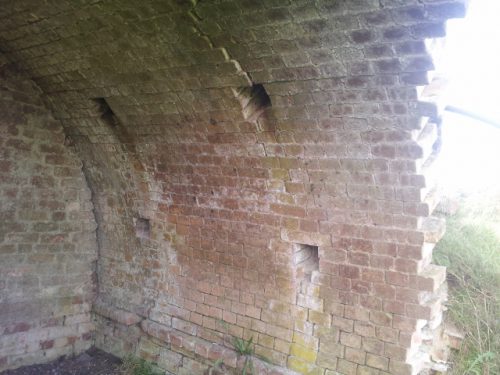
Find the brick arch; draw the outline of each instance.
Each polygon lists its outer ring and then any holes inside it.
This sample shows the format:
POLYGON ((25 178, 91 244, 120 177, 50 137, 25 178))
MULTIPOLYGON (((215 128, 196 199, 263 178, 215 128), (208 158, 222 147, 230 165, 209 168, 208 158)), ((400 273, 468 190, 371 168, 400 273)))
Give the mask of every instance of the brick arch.
POLYGON ((433 63, 424 40, 444 36, 445 19, 464 15, 463 2, 319 1, 315 3, 236 1, 186 3, 171 1, 126 4, 58 2, 55 8, 27 0, 6 4, 1 15, 5 22, 0 30, 0 48, 41 87, 53 111, 77 149, 96 197, 94 204, 99 225, 99 244, 96 345, 120 355, 133 351, 154 360, 174 374, 201 373, 218 357, 224 357, 229 367, 238 365, 229 337, 254 338, 257 354, 268 357, 278 373, 343 374, 383 373, 414 374, 429 365, 421 333, 438 325, 441 308, 439 293, 444 270, 429 264, 433 244, 441 231, 439 222, 429 218, 435 202, 428 181, 437 133, 435 106, 421 101, 418 86, 426 85, 433 63), (317 246, 318 266, 309 279, 298 279, 293 257, 297 244, 317 246), (252 86, 264 89, 269 101, 242 97, 252 86), (149 220, 149 237, 135 235, 138 219, 149 220))

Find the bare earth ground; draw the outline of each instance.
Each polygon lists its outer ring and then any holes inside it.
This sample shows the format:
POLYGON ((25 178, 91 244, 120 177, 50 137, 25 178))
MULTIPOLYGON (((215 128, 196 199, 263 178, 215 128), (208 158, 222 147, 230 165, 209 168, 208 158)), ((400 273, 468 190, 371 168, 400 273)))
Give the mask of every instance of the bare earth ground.
POLYGON ((123 373, 120 369, 121 364, 121 360, 114 356, 97 349, 92 348, 87 351, 75 357, 61 359, 45 364, 27 366, 16 369, 3 372, 0 375, 119 375, 123 373))

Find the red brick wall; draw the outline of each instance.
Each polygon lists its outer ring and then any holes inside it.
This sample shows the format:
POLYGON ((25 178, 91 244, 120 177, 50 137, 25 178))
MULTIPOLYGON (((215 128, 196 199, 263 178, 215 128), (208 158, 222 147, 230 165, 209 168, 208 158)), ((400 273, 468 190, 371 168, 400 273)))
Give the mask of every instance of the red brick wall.
POLYGON ((95 291, 94 277, 96 258, 95 223, 92 211, 91 195, 81 170, 81 163, 70 149, 63 144, 65 139, 60 122, 54 119, 41 100, 41 93, 34 83, 3 62, 0 66, 0 291, 0 370, 51 360, 63 355, 81 352, 91 345, 93 326, 90 313, 92 298, 95 291))
POLYGON ((440 222, 427 219, 435 204, 429 175, 438 137, 437 114, 434 105, 423 102, 417 86, 426 85, 433 64, 424 39, 443 37, 445 19, 463 15, 464 7, 461 1, 351 1, 286 2, 231 1, 187 3, 170 1, 122 4, 119 9, 111 3, 73 5, 62 0, 54 10, 26 0, 4 10, 7 22, 0 30, 1 45, 9 57, 28 70, 46 94, 76 148, 94 194, 99 249, 96 345, 120 355, 131 352, 155 361, 174 374, 199 374, 221 356, 230 368, 237 365, 230 337, 253 338, 256 353, 266 357, 284 373, 291 370, 306 374, 414 374, 428 363, 427 342, 423 341, 439 323, 441 312, 440 288, 445 270, 429 265, 433 245, 441 231, 440 222), (318 246, 318 268, 309 278, 298 272, 293 258, 297 244, 318 246), (264 109, 242 109, 246 104, 241 88, 262 83, 273 105, 264 109), (149 219, 149 238, 137 225, 149 219), (32 13, 41 22, 33 26, 25 18, 32 13))

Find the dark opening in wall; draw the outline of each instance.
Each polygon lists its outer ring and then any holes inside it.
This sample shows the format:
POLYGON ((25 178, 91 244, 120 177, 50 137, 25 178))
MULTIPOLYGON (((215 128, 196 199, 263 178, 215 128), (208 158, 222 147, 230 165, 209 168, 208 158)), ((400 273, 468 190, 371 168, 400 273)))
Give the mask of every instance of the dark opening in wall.
POLYGON ((318 246, 309 245, 303 244, 294 244, 294 263, 296 270, 297 279, 302 280, 306 280, 310 281, 313 271, 319 270, 319 261, 318 246))
POLYGON ((95 98, 91 100, 97 105, 97 109, 100 116, 101 120, 112 127, 114 127, 118 125, 119 121, 117 117, 109 105, 105 98, 95 98))
POLYGON ((262 84, 255 84, 248 87, 241 87, 236 91, 236 95, 241 104, 242 108, 243 115, 246 120, 253 121, 257 120, 267 108, 271 107, 271 100, 264 87, 262 84))
POLYGON ((134 223, 136 235, 137 238, 149 239, 150 237, 150 220, 145 218, 140 217, 138 218, 134 218, 134 223))

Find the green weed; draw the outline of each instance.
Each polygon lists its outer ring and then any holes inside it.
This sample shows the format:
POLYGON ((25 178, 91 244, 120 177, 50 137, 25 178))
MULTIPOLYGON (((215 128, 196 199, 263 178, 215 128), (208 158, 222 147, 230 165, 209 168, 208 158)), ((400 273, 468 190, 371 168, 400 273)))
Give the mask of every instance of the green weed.
POLYGON ((224 360, 220 358, 218 359, 214 362, 214 366, 215 368, 219 368, 223 366, 224 364, 224 360))
POLYGON ((499 221, 500 216, 492 215, 488 217, 475 202, 473 207, 465 206, 458 214, 447 219, 447 232, 434 251, 435 263, 446 266, 448 274, 449 295, 448 318, 465 333, 465 338, 459 351, 452 357, 453 367, 451 373, 455 375, 491 375, 500 373, 500 238, 494 230, 494 224, 499 221))
POLYGON ((252 357, 251 357, 254 353, 253 341, 253 337, 250 337, 250 339, 246 340, 239 338, 233 338, 233 344, 234 348, 239 356, 245 356, 245 359, 242 371, 242 375, 254 374, 254 367, 252 357))
POLYGON ((233 340, 233 345, 236 351, 239 355, 253 355, 254 350, 253 349, 253 337, 252 337, 248 340, 240 339, 242 338, 236 338, 236 336, 233 340))
POLYGON ((123 359, 123 363, 121 369, 123 375, 161 375, 162 373, 158 370, 155 367, 152 363, 147 361, 143 359, 132 356, 128 356, 123 359))

